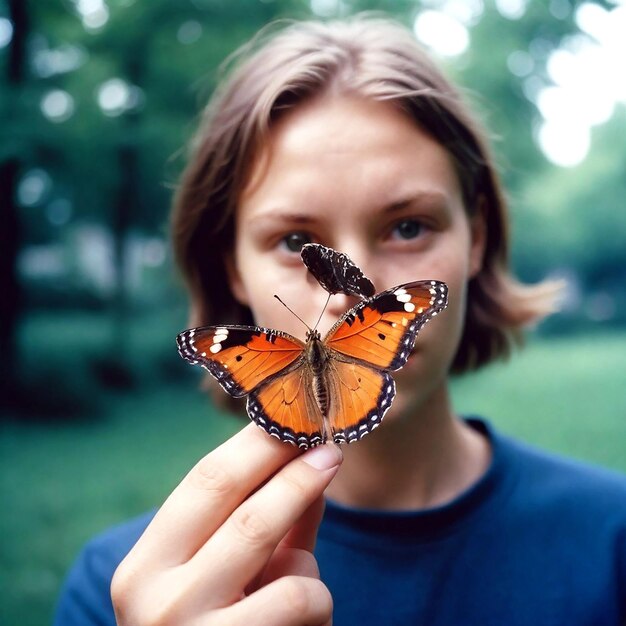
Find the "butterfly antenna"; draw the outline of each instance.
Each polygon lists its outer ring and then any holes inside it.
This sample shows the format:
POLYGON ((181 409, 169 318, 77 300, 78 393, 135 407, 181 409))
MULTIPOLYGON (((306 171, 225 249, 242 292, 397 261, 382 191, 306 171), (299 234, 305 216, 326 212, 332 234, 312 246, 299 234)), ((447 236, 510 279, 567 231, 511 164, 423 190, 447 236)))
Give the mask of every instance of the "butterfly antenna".
POLYGON ((327 308, 331 295, 331 293, 329 293, 327 299, 318 319, 315 324, 314 329, 315 330, 321 320, 326 308, 327 308))
POLYGON ((298 315, 287 305, 282 300, 278 295, 274 294, 274 297, 289 311, 299 320, 304 324, 308 331, 312 330, 311 329, 305 321, 298 315))

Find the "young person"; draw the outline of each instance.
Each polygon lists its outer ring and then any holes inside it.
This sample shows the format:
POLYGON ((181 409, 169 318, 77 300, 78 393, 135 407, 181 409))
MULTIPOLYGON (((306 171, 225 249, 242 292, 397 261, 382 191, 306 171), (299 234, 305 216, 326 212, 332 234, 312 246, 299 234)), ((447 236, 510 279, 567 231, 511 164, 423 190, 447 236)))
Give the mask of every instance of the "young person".
MULTIPOLYGON (((626 481, 622 476, 544 454, 502 436, 482 419, 460 419, 449 402, 449 373, 474 369, 506 354, 523 325, 539 318, 550 308, 551 286, 521 286, 507 269, 507 213, 493 165, 481 131, 456 92, 403 28, 385 21, 359 18, 344 23, 294 25, 264 41, 218 90, 196 135, 194 150, 177 195, 173 219, 174 242, 179 264, 191 291, 192 325, 252 323, 301 335, 301 323, 271 296, 276 293, 312 326, 323 308, 326 294, 307 273, 298 254, 304 242, 318 241, 350 255, 380 290, 418 279, 442 279, 449 287, 449 307, 421 331, 408 365, 394 375, 398 394, 380 429, 351 446, 324 445, 303 453, 273 439, 252 424, 199 461, 154 516, 150 514, 111 530, 89 544, 70 573, 57 613, 57 625, 231 624, 306 625, 334 624, 523 625, 621 624, 626 617, 626 481)), ((335 294, 318 327, 322 333, 356 300, 335 294)))

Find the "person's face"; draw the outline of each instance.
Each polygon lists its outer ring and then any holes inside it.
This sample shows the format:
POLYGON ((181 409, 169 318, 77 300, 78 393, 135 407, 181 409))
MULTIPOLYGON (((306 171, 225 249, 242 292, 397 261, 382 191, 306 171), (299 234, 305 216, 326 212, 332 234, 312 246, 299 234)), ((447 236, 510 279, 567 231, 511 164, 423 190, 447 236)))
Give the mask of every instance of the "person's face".
MULTIPOLYGON (((235 246, 229 269, 231 288, 237 300, 250 307, 257 325, 283 330, 303 339, 307 329, 272 296, 276 294, 312 327, 316 323, 328 295, 308 273, 300 258, 300 247, 309 241, 319 242, 349 255, 381 291, 406 282, 424 279, 444 280, 449 286, 449 308, 426 325, 418 337, 415 351, 404 369, 394 374, 399 392, 390 413, 411 413, 423 399, 447 382, 447 376, 463 330, 467 282, 480 268, 483 249, 483 230, 480 218, 469 220, 463 205, 459 183, 448 153, 409 118, 390 104, 345 97, 319 99, 293 110, 273 128, 269 144, 262 150, 253 167, 250 181, 242 194, 237 208, 235 246)), ((323 334, 356 299, 334 294, 317 327, 323 334)))

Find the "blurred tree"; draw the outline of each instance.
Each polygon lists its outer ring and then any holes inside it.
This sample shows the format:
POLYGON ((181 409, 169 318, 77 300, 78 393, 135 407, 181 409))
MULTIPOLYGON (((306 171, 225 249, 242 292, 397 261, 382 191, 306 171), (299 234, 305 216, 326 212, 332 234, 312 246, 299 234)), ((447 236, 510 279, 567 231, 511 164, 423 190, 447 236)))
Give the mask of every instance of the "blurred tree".
MULTIPOLYGON (((17 255, 21 240, 20 220, 16 198, 17 183, 22 164, 22 157, 19 146, 8 144, 0 155, 0 202, 2 206, 0 213, 0 294, 2 294, 2 306, 0 306, 0 405, 13 404, 17 397, 17 382, 19 378, 18 352, 16 348, 17 326, 21 305, 21 296, 17 274, 17 255)), ((29 31, 29 20, 27 3, 22 0, 9 0, 9 13, 13 29, 7 57, 6 70, 6 82, 11 91, 4 100, 6 124, 15 124, 18 120, 18 98, 21 93, 26 74, 26 43, 29 31)))

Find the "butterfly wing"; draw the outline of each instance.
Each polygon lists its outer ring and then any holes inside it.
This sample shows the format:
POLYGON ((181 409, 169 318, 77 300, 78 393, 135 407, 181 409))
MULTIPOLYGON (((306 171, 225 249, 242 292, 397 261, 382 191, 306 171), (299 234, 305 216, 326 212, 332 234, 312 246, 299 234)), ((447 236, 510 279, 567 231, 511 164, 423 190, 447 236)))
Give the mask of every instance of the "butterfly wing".
POLYGON ((325 290, 332 294, 341 293, 363 297, 369 297, 375 294, 375 288, 373 284, 352 261, 347 255, 336 251, 320 244, 310 243, 303 246, 301 253, 301 257, 307 268, 325 290))
POLYGON ((393 371, 401 368, 406 362, 414 346, 417 335, 422 326, 447 306, 447 285, 441 281, 429 280, 408 283, 392 288, 358 304, 342 316, 329 332, 324 340, 324 344, 349 360, 355 360, 376 369, 393 371))
POLYGON ((305 344, 287 333, 254 326, 211 326, 187 330, 179 334, 177 338, 178 350, 183 358, 193 364, 199 364, 209 371, 226 392, 235 397, 243 397, 287 368, 302 360, 305 344))
POLYGON ((199 364, 209 371, 223 388, 234 397, 248 396, 247 409, 249 417, 269 434, 305 449, 325 442, 324 422, 312 392, 311 372, 303 357, 304 343, 288 334, 260 327, 244 326, 222 326, 191 329, 179 334, 177 338, 179 353, 190 363, 199 364))
POLYGON ((250 418, 269 434, 304 449, 324 443, 327 438, 324 420, 313 395, 312 376, 310 368, 304 364, 262 385, 248 396, 247 409, 250 418))
POLYGON ((396 392, 394 380, 387 371, 378 370, 359 363, 330 359, 328 380, 330 388, 331 398, 329 417, 330 430, 335 443, 351 443, 358 440, 379 426, 384 415, 390 407, 396 392))

